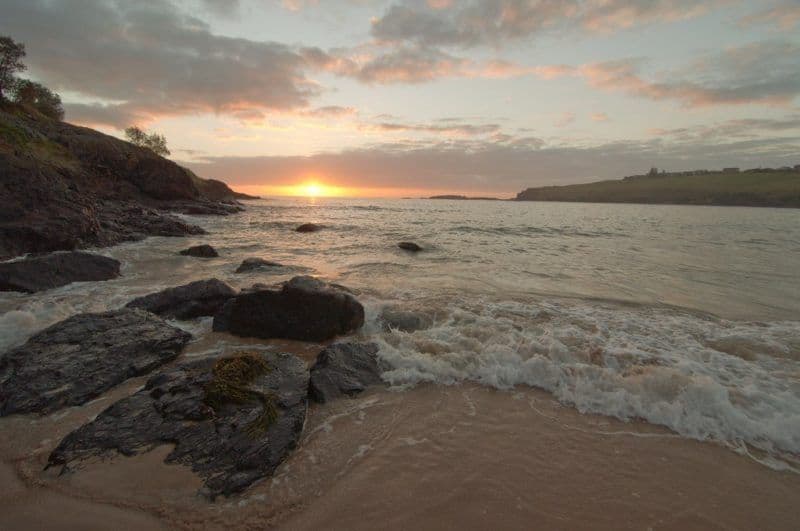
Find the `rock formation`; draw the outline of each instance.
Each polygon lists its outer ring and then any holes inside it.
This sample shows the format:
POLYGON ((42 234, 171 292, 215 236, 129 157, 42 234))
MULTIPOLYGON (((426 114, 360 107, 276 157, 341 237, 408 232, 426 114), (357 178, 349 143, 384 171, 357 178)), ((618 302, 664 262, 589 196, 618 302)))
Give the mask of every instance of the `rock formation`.
POLYGON ((31 293, 63 286, 73 282, 86 281, 101 281, 108 280, 118 277, 120 272, 120 261, 100 255, 83 252, 66 252, 32 257, 12 262, 0 263, 0 291, 19 291, 31 293))
POLYGON ((0 357, 0 416, 18 413, 49 413, 65 407, 81 405, 130 378, 145 374, 177 357, 191 337, 188 333, 170 326, 153 314, 137 309, 123 309, 103 313, 75 315, 36 334, 23 345, 0 357))

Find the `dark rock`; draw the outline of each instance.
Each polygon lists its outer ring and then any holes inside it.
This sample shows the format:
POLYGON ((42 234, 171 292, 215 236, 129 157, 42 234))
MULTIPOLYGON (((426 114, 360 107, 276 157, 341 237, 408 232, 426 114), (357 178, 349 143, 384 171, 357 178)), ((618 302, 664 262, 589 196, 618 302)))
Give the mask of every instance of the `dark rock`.
POLYGON ((120 272, 120 262, 104 256, 83 252, 67 252, 32 257, 13 262, 0 263, 0 291, 21 291, 30 293, 49 289, 80 281, 103 281, 118 277, 120 272))
POLYGON ((204 245, 193 246, 186 249, 182 250, 179 254, 187 256, 209 258, 217 257, 219 256, 216 250, 211 246, 207 244, 202 244, 204 245))
POLYGON ((427 315, 420 313, 389 307, 391 308, 384 308, 379 316, 379 320, 384 329, 393 329, 408 332, 429 328, 432 324, 432 319, 427 315))
POLYGON ((180 319, 191 319, 202 316, 212 316, 218 312, 226 302, 237 293, 235 289, 226 283, 217 279, 208 279, 194 282, 137 298, 129 302, 125 307, 134 308, 139 308, 164 317, 180 319))
POLYGON ((315 363, 310 371, 309 396, 317 402, 323 403, 336 399, 343 395, 354 396, 364 391, 367 387, 382 383, 380 366, 376 356, 378 349, 378 345, 373 343, 337 343, 326 348, 319 354, 315 363))
POLYGON ((422 250, 422 246, 421 248, 418 244, 411 242, 400 242, 399 244, 398 242, 398 247, 404 250, 410 251, 413 252, 418 252, 422 250))
POLYGON ((206 234, 206 231, 199 227, 188 224, 176 217, 132 202, 118 202, 106 201, 101 203, 101 207, 97 216, 101 231, 97 239, 97 244, 101 246, 114 245, 123 241, 130 241, 141 240, 148 236, 178 237, 192 235, 206 234))
POLYGON ((206 481, 202 492, 211 498, 240 492, 257 480, 270 475, 297 444, 303 428, 307 405, 308 372, 300 359, 288 354, 248 352, 225 358, 197 360, 150 378, 144 389, 112 405, 91 422, 69 434, 50 455, 48 466, 61 466, 65 469, 73 462, 94 456, 106 456, 115 452, 127 456, 143 453, 163 444, 173 444, 174 448, 164 461, 189 466, 206 481))
POLYGON ((235 273, 242 273, 260 269, 282 267, 282 265, 278 263, 265 260, 261 258, 253 257, 255 258, 246 258, 236 270, 235 273))
POLYGON ((35 412, 48 413, 64 407, 81 405, 130 378, 145 374, 177 357, 191 336, 186 332, 170 326, 153 314, 137 309, 121 309, 104 313, 76 315, 52 326, 33 336, 28 342, 0 357, 0 415, 35 412))
POLYGON ((312 223, 307 223, 299 226, 295 229, 297 233, 298 232, 305 233, 321 231, 323 227, 320 225, 312 223))
POLYGON ((182 213, 192 215, 202 215, 225 216, 244 211, 243 207, 237 204, 230 204, 221 202, 205 201, 172 201, 164 205, 164 208, 177 211, 182 213))
POLYGON ((296 339, 306 341, 324 341, 359 329, 364 324, 364 308, 353 296, 312 277, 298 276, 283 284, 279 290, 266 290, 245 292, 228 301, 214 319, 213 330, 226 331, 235 335, 247 337, 296 339))

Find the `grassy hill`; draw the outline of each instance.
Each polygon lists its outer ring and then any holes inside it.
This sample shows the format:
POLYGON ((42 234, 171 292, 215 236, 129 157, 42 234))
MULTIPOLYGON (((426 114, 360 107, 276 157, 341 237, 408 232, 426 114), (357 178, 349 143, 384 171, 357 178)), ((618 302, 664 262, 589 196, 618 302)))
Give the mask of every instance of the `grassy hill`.
POLYGON ((662 204, 752 206, 800 208, 800 172, 769 170, 761 172, 712 172, 698 175, 664 174, 631 177, 623 180, 613 180, 574 185, 531 188, 517 194, 516 201, 547 201, 662 204))

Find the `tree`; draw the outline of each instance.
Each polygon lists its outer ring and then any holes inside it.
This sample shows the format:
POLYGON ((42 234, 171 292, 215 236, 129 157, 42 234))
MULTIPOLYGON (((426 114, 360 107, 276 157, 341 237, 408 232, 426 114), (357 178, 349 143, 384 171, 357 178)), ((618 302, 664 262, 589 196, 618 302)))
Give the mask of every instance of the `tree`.
POLYGON ((15 82, 13 90, 13 101, 16 103, 31 106, 44 115, 57 120, 62 120, 64 116, 64 111, 60 96, 41 84, 28 80, 23 79, 15 82))
POLYGON ((140 147, 146 148, 161 156, 165 156, 170 155, 165 136, 157 133, 147 133, 141 129, 135 126, 131 126, 125 129, 125 134, 129 142, 140 147))
POLYGON ((26 54, 24 44, 15 42, 13 39, 7 36, 0 36, 0 100, 4 99, 3 93, 7 90, 12 89, 15 83, 15 74, 26 69, 22 59, 26 54))

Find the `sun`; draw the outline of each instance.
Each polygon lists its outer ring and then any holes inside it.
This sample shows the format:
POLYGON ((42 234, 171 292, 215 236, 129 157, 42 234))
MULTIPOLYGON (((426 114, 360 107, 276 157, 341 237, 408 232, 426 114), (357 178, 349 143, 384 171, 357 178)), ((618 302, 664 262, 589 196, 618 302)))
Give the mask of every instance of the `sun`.
POLYGON ((313 182, 301 184, 300 188, 301 194, 310 197, 317 197, 325 195, 325 187, 319 183, 313 182))

